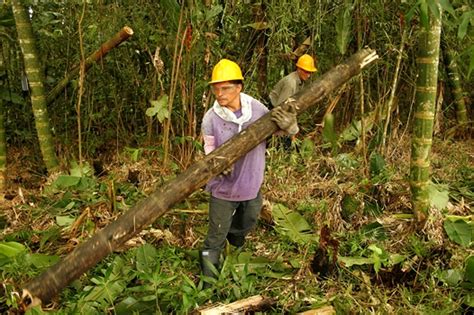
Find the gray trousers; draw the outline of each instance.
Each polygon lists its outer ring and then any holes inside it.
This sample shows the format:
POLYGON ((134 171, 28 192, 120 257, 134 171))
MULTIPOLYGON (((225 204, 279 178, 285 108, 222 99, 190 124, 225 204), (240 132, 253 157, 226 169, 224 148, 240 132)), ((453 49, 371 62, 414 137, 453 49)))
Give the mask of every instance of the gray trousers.
POLYGON ((262 207, 262 199, 260 191, 256 198, 248 201, 229 201, 216 198, 211 196, 209 207, 209 227, 207 236, 204 242, 203 250, 216 250, 220 251, 224 248, 227 235, 240 236, 245 237, 256 224, 262 207))

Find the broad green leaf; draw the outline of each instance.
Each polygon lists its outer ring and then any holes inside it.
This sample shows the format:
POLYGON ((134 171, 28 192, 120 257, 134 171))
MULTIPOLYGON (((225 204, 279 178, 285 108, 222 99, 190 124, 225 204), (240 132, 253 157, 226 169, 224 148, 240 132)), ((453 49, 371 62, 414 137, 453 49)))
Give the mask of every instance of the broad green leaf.
POLYGON ((35 267, 40 269, 48 267, 54 264, 59 261, 59 256, 50 255, 35 253, 36 254, 31 254, 27 255, 26 259, 35 267))
POLYGON ((281 234, 287 237, 292 241, 299 243, 307 243, 315 239, 315 235, 312 233, 312 229, 308 222, 298 213, 291 210, 280 204, 275 204, 272 209, 272 214, 276 224, 275 229, 281 234))
POLYGON ((374 257, 366 258, 368 257, 352 257, 338 256, 338 261, 342 263, 347 267, 350 267, 354 265, 361 265, 374 264, 374 257))
POLYGON ((374 244, 372 244, 368 246, 368 249, 372 251, 375 254, 379 256, 383 254, 383 250, 381 248, 374 244))
POLYGON ((470 307, 474 307, 474 292, 472 291, 468 291, 464 297, 463 302, 464 300, 464 304, 468 305, 470 307))
POLYGON ((373 152, 370 156, 370 173, 372 178, 381 174, 385 171, 386 163, 383 157, 379 154, 377 152, 373 152))
POLYGON ((457 285, 462 281, 463 277, 462 272, 456 269, 449 269, 447 270, 443 270, 438 274, 438 278, 449 286, 453 287, 457 285))
POLYGON ((465 247, 469 246, 472 240, 472 232, 473 226, 469 224, 463 220, 458 220, 454 222, 450 220, 444 220, 444 228, 450 240, 454 241, 456 243, 465 247))
POLYGON ((59 189, 71 187, 76 185, 80 182, 81 178, 81 177, 76 176, 64 175, 60 175, 54 182, 52 185, 54 187, 59 189))
POLYGON ((28 309, 25 313, 25 315, 42 315, 47 314, 50 312, 46 312, 42 310, 41 306, 34 306, 36 307, 28 308, 28 309))
POLYGON ((212 19, 218 15, 223 11, 223 7, 219 4, 218 5, 214 5, 208 10, 206 10, 205 15, 205 20, 208 21, 212 19))
POLYGON ((66 216, 56 216, 56 222, 59 226, 64 227, 68 227, 70 226, 74 223, 75 219, 74 217, 66 216))
POLYGON ((428 193, 430 201, 431 206, 432 206, 440 210, 442 210, 446 208, 448 204, 449 198, 449 192, 447 188, 445 186, 432 183, 428 186, 428 193))
POLYGON ((157 262, 157 252, 155 247, 150 244, 144 244, 136 250, 136 266, 138 271, 143 272, 152 272, 157 262))
POLYGON ((156 116, 160 123, 161 123, 165 120, 163 119, 169 118, 170 114, 168 110, 168 95, 164 94, 164 95, 159 96, 157 100, 150 100, 152 107, 151 107, 146 110, 146 115, 150 117, 156 116))
POLYGON ((474 284, 474 256, 471 256, 467 258, 465 264, 464 281, 470 282, 474 284))
POLYGON ((70 174, 72 176, 80 177, 87 176, 92 176, 94 172, 92 168, 87 161, 82 163, 82 168, 76 161, 72 161, 71 163, 70 174))
POLYGON ((16 105, 25 105, 26 103, 25 99, 20 95, 14 92, 9 89, 2 87, 0 87, 0 99, 1 99, 5 101, 10 102, 16 105))
POLYGON ((313 156, 314 152, 314 142, 309 138, 304 138, 302 142, 301 143, 299 151, 302 158, 306 161, 310 159, 313 156))
POLYGON ((8 257, 14 257, 23 252, 26 251, 26 247, 23 245, 19 243, 15 242, 0 242, 0 255, 2 255, 8 257))
POLYGON ((389 265, 391 266, 404 262, 407 258, 407 256, 406 255, 396 254, 390 254, 389 257, 389 265))

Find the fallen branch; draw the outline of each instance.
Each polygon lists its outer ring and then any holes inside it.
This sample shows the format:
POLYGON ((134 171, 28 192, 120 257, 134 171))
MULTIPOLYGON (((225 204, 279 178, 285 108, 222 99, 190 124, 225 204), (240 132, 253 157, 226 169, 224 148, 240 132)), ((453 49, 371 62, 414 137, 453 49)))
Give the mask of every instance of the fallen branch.
MULTIPOLYGON (((166 183, 162 187, 128 211, 80 245, 75 250, 37 277, 33 279, 24 286, 22 305, 28 305, 46 302, 56 295, 66 286, 94 266, 102 259, 115 250, 165 213, 175 204, 181 201, 232 164, 245 154, 279 129, 271 119, 271 112, 270 112, 202 159, 196 162, 174 179, 166 183)), ((377 54, 372 49, 364 49, 355 54, 344 63, 333 68, 309 86, 280 105, 286 108, 291 105, 296 107, 298 114, 319 102, 329 93, 357 74, 366 66, 378 58, 377 54)))
POLYGON ((268 299, 266 299, 260 295, 256 295, 251 297, 250 297, 224 305, 213 306, 199 311, 199 315, 210 315, 233 314, 244 314, 246 310, 254 312, 259 310, 260 308, 268 306, 272 302, 268 299))
MULTIPOLYGON (((85 63, 85 72, 92 66, 92 64, 100 60, 106 56, 109 51, 116 47, 131 36, 133 35, 133 31, 129 26, 125 26, 109 40, 101 45, 99 49, 86 58, 85 63)), ((65 88, 69 82, 73 77, 77 76, 80 70, 80 66, 79 65, 70 70, 69 72, 50 92, 47 97, 47 104, 50 104, 61 92, 65 88)))

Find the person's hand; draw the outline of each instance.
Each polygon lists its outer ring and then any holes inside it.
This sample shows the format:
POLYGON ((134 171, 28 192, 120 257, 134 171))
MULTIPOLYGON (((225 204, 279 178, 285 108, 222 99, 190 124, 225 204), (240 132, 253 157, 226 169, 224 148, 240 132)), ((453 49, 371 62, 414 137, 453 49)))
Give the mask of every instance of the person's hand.
POLYGON ((290 135, 294 135, 299 132, 299 128, 297 123, 297 119, 296 110, 294 106, 290 106, 288 110, 284 110, 283 107, 279 106, 272 111, 272 116, 271 120, 277 124, 279 128, 285 131, 290 135))

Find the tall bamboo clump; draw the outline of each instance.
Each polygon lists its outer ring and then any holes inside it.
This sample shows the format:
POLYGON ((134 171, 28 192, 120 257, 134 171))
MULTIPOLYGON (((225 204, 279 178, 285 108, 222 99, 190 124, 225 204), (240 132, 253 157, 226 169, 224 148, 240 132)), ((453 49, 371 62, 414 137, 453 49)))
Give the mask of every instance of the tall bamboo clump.
MULTIPOLYGON (((430 158, 435 111, 439 60, 441 25, 441 9, 438 17, 429 12, 429 26, 422 28, 419 37, 419 49, 417 59, 418 69, 419 69, 416 87, 414 126, 412 137, 410 173, 410 183, 412 195, 412 204, 415 215, 420 224, 426 221, 430 204, 428 192, 428 188, 430 181, 430 158)), ((435 0, 436 3, 439 9, 439 1, 435 0)))
POLYGON ((50 129, 45 90, 43 84, 44 80, 44 76, 36 50, 32 27, 26 11, 20 0, 12 0, 12 7, 18 36, 18 40, 23 54, 25 69, 31 91, 31 100, 40 147, 44 162, 49 172, 54 171, 58 165, 54 147, 51 129, 50 129))

